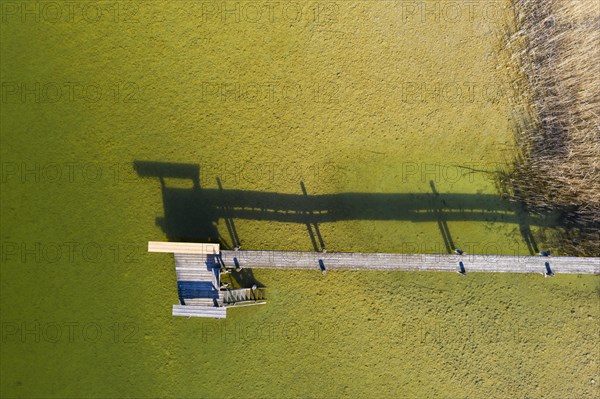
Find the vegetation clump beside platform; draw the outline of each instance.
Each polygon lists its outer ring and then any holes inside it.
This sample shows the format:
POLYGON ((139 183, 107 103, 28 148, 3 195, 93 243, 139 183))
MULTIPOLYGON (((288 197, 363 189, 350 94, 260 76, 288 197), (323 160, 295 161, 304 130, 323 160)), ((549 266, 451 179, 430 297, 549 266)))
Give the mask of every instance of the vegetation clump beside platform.
POLYGON ((518 84, 521 92, 525 86, 526 105, 517 108, 517 140, 520 150, 510 170, 501 173, 501 183, 503 190, 532 211, 557 212, 564 227, 553 245, 561 252, 577 255, 596 255, 600 253, 600 68, 598 61, 600 54, 600 4, 595 0, 550 0, 541 2, 537 0, 513 0, 516 22, 507 42, 512 54, 511 62, 517 63, 521 78, 518 84))

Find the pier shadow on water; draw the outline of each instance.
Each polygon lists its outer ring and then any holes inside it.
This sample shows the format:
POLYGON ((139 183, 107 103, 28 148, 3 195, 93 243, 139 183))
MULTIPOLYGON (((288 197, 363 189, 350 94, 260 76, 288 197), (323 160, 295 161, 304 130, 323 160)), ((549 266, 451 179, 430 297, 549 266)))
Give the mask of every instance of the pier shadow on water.
POLYGON ((161 187, 164 214, 156 220, 170 241, 193 242, 219 242, 225 249, 242 244, 233 220, 243 219, 278 222, 297 223, 305 225, 315 251, 324 251, 325 244, 319 228, 320 224, 348 220, 437 222, 447 252, 451 253, 456 248, 447 222, 455 221, 516 223, 531 253, 537 253, 537 247, 529 226, 553 226, 555 221, 552 215, 530 215, 520 205, 491 194, 442 194, 438 192, 433 181, 430 182, 431 193, 356 193, 352 192, 320 195, 308 195, 305 185, 300 180, 298 194, 290 194, 245 190, 225 189, 218 178, 217 183, 218 188, 202 188, 200 184, 200 165, 141 161, 134 161, 134 169, 140 177, 157 179, 161 187), (172 179, 185 180, 187 184, 184 188, 168 184, 172 179), (224 219, 227 233, 218 231, 217 223, 224 219))
POLYGON ((229 274, 230 280, 233 284, 234 288, 246 288, 251 287, 256 284, 259 289, 265 286, 257 280, 253 273, 252 269, 242 269, 238 271, 233 271, 229 274))

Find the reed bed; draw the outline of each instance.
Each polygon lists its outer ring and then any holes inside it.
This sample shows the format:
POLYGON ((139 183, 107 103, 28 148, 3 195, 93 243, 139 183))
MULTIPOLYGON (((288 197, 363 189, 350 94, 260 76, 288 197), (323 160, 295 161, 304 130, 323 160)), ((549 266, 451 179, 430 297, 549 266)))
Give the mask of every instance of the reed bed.
POLYGON ((517 67, 520 78, 517 82, 521 93, 516 111, 518 152, 510 169, 501 173, 501 187, 515 200, 523 203, 530 212, 556 213, 564 227, 552 245, 560 252, 576 255, 600 255, 600 4, 595 0, 513 0, 515 21, 512 30, 505 38, 510 51, 512 65, 517 67))

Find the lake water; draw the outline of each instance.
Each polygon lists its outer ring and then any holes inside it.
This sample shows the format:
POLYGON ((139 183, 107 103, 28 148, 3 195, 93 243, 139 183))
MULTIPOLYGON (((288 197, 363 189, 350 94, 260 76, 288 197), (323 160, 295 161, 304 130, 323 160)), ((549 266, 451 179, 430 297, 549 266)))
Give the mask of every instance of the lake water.
POLYGON ((218 240, 227 247, 233 244, 223 212, 202 202, 203 192, 231 190, 249 206, 248 217, 232 220, 244 249, 312 250, 321 245, 302 221, 286 221, 251 206, 255 193, 269 193, 269 201, 283 201, 281 194, 295 194, 289 208, 305 205, 309 213, 312 196, 340 194, 330 205, 336 220, 315 213, 320 235, 328 251, 444 253, 457 246, 471 253, 528 254, 535 248, 543 250, 546 237, 552 234, 553 217, 531 217, 500 196, 494 171, 506 165, 514 152, 512 103, 519 97, 499 41, 510 13, 509 2, 445 1, 358 1, 299 3, 213 2, 2 2, 2 138, 1 396, 25 398, 128 397, 223 397, 328 398, 337 397, 476 398, 481 397, 590 398, 598 395, 598 331, 600 283, 598 277, 476 274, 349 272, 254 271, 253 278, 268 289, 268 305, 231 310, 226 320, 172 318, 170 306, 178 301, 172 256, 146 253, 147 240, 218 240), (161 186, 178 189, 163 197, 161 186))

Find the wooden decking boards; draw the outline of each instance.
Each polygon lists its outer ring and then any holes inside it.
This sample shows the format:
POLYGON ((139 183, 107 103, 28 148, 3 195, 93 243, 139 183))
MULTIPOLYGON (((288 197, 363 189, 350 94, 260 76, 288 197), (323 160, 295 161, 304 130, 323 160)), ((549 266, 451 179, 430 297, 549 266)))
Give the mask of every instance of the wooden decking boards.
POLYGON ((204 281, 213 285, 216 290, 219 286, 219 268, 214 261, 210 260, 208 256, 204 255, 175 253, 174 256, 176 267, 177 281, 204 281))
POLYGON ((479 255, 413 254, 331 252, 324 253, 314 252, 280 251, 238 251, 222 250, 221 259, 226 267, 240 266, 244 268, 291 269, 312 270, 350 270, 363 271, 368 270, 391 271, 423 271, 456 272, 461 271, 460 262, 466 272, 537 273, 562 274, 600 274, 600 257, 570 257, 507 255, 479 255))
POLYGON ((172 314, 175 316, 221 318, 226 318, 226 308, 232 306, 242 306, 264 304, 264 296, 262 290, 246 288, 235 290, 221 290, 220 283, 221 266, 218 261, 219 251, 219 244, 168 243, 148 242, 148 248, 149 252, 173 253, 178 288, 179 304, 173 305, 172 314))
POLYGON ((219 266, 211 259, 214 255, 200 254, 175 253, 174 258, 180 304, 184 306, 205 307, 216 307, 222 304, 223 294, 220 290, 220 279, 219 266))

